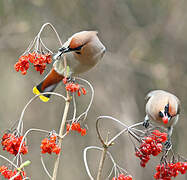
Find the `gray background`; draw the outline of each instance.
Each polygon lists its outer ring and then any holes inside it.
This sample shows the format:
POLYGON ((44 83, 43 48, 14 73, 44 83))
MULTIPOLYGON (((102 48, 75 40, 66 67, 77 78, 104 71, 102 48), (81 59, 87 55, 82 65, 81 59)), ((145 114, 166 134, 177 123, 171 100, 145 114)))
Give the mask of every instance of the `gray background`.
MULTIPOLYGON (((84 180, 88 179, 85 169, 82 156, 83 149, 87 146, 92 145, 102 146, 97 138, 95 127, 96 117, 100 115, 110 115, 129 125, 143 120, 145 113, 144 109, 145 105, 144 97, 148 91, 155 89, 160 89, 167 90, 175 94, 180 98, 182 106, 182 110, 179 122, 175 128, 173 136, 174 150, 183 155, 187 155, 187 147, 186 140, 187 134, 186 127, 187 125, 185 108, 187 108, 186 86, 187 76, 187 38, 186 34, 187 30, 187 15, 186 13, 187 1, 183 0, 96 0, 90 1, 85 0, 0 0, 0 81, 1 85, 0 106, 0 134, 9 127, 11 122, 19 119, 22 109, 29 100, 33 96, 32 91, 33 86, 40 82, 50 68, 46 70, 44 75, 40 76, 38 72, 30 70, 25 77, 15 71, 13 66, 17 62, 18 58, 23 52, 38 32, 42 24, 46 22, 50 22, 55 26, 61 37, 63 42, 74 33, 83 30, 98 30, 100 38, 107 48, 107 52, 101 62, 91 71, 80 76, 91 82, 95 90, 95 96, 91 110, 88 115, 87 124, 89 128, 87 136, 83 137, 76 133, 72 133, 64 139, 58 179, 79 179, 84 180)), ((37 100, 27 109, 24 119, 26 129, 34 127, 50 130, 54 129, 58 131, 64 106, 64 102, 58 97, 52 97, 51 101, 45 104, 37 100)), ((137 180, 152 180, 154 168, 159 162, 159 158, 152 158, 145 169, 141 168, 139 164, 139 159, 134 156, 134 149, 127 135, 123 134, 109 150, 113 155, 115 160, 137 180)), ((40 162, 40 151, 39 147, 41 139, 46 135, 38 133, 32 133, 28 138, 29 152, 23 159, 32 159, 32 164, 27 169, 27 174, 33 179, 47 179, 40 162)), ((54 35, 50 30, 46 30, 42 37, 50 48, 54 50, 59 48, 54 35)), ((94 151, 88 153, 90 167, 94 175, 96 174, 100 155, 94 151)), ((102 123, 102 131, 105 132, 108 128, 113 129, 114 133, 119 131, 121 127, 112 122, 102 123)), ((88 96, 77 99, 78 107, 78 114, 83 111, 88 100, 88 96)), ((52 160, 54 156, 45 156, 45 161, 51 173, 53 165, 52 160)), ((112 166, 111 162, 107 160, 105 165, 103 178, 112 166)), ((61 85, 57 88, 56 92, 65 93, 61 85)), ((180 175, 176 179, 184 180, 186 176, 180 175)), ((1 150, 0 153, 9 158, 8 154, 1 150)), ((72 113, 72 109, 69 114, 69 119, 72 113)), ((0 163, 4 163, 1 159, 0 163)))

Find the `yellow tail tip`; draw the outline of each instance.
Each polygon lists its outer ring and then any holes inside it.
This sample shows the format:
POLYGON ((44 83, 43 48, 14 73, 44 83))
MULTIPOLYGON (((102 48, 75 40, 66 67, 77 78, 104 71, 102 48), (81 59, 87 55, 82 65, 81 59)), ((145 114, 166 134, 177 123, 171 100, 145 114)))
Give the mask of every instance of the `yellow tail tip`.
POLYGON ((33 89, 33 93, 37 95, 41 94, 39 93, 41 92, 37 89, 36 85, 33 89))
MULTIPOLYGON (((49 98, 43 95, 40 95, 39 98, 44 102, 48 102, 49 100, 49 98)), ((33 93, 37 95, 41 94, 39 93, 41 92, 37 89, 36 85, 33 89, 33 93)))

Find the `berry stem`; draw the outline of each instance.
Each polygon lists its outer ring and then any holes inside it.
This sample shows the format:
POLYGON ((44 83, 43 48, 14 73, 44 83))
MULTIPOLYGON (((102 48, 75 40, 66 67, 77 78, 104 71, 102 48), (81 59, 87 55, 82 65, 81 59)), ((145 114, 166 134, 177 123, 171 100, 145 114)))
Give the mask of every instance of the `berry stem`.
MULTIPOLYGON (((68 91, 67 94, 67 99, 65 105, 64 112, 61 123, 59 133, 60 138, 62 136, 63 136, 63 133, 66 121, 69 108, 70 102, 70 97, 68 91)), ((52 178, 52 180, 56 180, 57 176, 57 174, 59 163, 61 153, 59 153, 55 161, 53 173, 52 178)), ((61 149, 62 142, 62 138, 59 139, 58 147, 59 146, 61 149)))
MULTIPOLYGON (((58 33, 52 24, 48 22, 48 23, 43 24, 43 25, 40 30, 40 31, 37 36, 39 38, 40 38, 42 32, 45 27, 47 26, 51 27, 51 28, 55 33, 59 42, 61 47, 62 47, 63 44, 62 43, 58 33)), ((38 40, 39 40, 40 39, 38 39, 38 40)))
POLYGON ((66 97, 65 97, 62 95, 58 93, 52 92, 44 92, 46 93, 41 93, 37 95, 36 95, 30 99, 28 103, 27 103, 23 109, 19 120, 18 125, 16 129, 17 129, 17 133, 18 131, 22 136, 22 129, 23 117, 28 106, 37 98, 41 95, 49 94, 61 97, 62 98, 66 101, 67 101, 66 97))
POLYGON ((0 154, 0 158, 4 159, 5 160, 17 169, 18 167, 11 161, 7 158, 1 155, 0 154))

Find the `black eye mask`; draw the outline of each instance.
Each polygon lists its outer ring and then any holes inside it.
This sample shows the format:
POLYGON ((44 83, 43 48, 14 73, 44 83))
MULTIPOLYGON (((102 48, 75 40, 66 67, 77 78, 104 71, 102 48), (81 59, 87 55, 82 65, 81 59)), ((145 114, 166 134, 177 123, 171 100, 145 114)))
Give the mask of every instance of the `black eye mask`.
POLYGON ((72 51, 77 51, 81 50, 81 48, 85 45, 80 45, 82 46, 79 46, 75 48, 70 48, 68 45, 69 50, 72 51))
POLYGON ((168 116, 168 117, 172 117, 171 116, 169 113, 169 102, 165 107, 164 114, 168 116))
POLYGON ((169 114, 169 103, 165 106, 164 111, 164 115, 160 110, 159 113, 159 117, 163 118, 165 116, 163 115, 168 116, 168 118, 172 116, 169 114))
POLYGON ((159 113, 159 117, 161 117, 161 118, 165 116, 163 114, 160 110, 159 113))

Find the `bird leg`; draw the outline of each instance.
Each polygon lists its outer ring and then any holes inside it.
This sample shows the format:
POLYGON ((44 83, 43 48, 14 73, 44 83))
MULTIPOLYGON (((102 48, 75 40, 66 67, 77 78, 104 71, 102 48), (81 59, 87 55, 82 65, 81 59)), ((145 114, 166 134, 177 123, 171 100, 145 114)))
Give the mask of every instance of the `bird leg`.
POLYGON ((164 144, 166 148, 166 150, 170 150, 172 148, 171 137, 173 129, 173 127, 169 127, 168 130, 168 134, 166 143, 164 144))
POLYGON ((144 119, 143 126, 146 128, 148 128, 149 124, 149 118, 147 114, 144 119))
POLYGON ((74 79, 71 75, 67 77, 67 81, 68 83, 71 82, 75 83, 75 77, 74 79))

